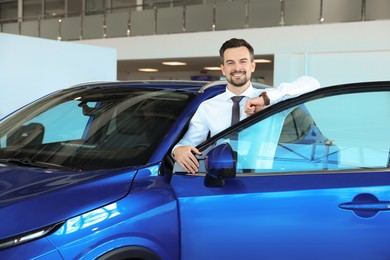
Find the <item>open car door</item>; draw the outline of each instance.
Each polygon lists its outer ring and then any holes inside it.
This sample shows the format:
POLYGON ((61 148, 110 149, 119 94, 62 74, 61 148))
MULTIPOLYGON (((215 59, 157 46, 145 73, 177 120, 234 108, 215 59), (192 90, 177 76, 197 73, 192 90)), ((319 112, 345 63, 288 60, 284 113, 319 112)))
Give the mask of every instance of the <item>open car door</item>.
POLYGON ((204 169, 195 176, 178 171, 172 176, 171 185, 178 199, 181 228, 182 259, 384 259, 390 256, 390 247, 386 244, 390 237, 390 170, 389 166, 390 142, 390 83, 367 83, 346 85, 320 89, 291 100, 285 101, 268 108, 215 136, 200 147, 205 157, 199 159, 204 169))

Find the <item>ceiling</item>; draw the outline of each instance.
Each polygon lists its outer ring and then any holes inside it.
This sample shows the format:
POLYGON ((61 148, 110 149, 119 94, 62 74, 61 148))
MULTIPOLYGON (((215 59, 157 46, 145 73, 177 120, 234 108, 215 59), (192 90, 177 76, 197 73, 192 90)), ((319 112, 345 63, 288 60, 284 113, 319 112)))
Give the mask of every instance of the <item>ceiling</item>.
MULTIPOLYGON (((139 60, 126 60, 118 61, 117 66, 117 71, 130 74, 134 73, 138 73, 138 68, 154 68, 159 70, 159 72, 183 72, 188 71, 195 72, 201 72, 205 69, 203 68, 213 66, 211 67, 219 66, 219 56, 214 57, 190 58, 171 58, 161 59, 139 60), (184 66, 168 66, 161 63, 164 61, 174 61, 185 62, 188 64, 184 66)), ((273 55, 256 55, 254 59, 267 59, 271 60, 271 63, 257 63, 256 70, 273 70, 273 55)))

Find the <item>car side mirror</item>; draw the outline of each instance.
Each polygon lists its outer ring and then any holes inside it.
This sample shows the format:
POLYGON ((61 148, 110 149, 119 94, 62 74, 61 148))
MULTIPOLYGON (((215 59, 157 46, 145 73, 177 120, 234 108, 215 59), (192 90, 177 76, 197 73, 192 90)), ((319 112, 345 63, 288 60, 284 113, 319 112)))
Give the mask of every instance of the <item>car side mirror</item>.
POLYGON ((206 173, 204 181, 204 185, 208 187, 223 187, 225 184, 225 178, 234 178, 236 175, 236 158, 235 153, 229 143, 224 143, 217 146, 208 152, 205 158, 205 163, 206 173))

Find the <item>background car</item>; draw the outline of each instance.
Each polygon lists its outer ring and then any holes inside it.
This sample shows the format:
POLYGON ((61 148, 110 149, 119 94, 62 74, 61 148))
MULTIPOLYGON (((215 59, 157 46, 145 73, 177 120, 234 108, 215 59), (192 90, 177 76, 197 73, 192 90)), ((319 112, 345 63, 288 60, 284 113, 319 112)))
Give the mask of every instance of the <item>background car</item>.
POLYGON ((202 170, 197 174, 186 174, 175 163, 171 155, 171 149, 185 132, 191 117, 201 102, 225 90, 225 82, 143 81, 87 84, 67 89, 48 95, 3 119, 0 124, 0 210, 2 226, 0 233, 0 259, 294 259, 384 259, 390 255, 390 250, 386 244, 389 235, 390 135, 390 82, 377 82, 344 85, 322 88, 271 106, 216 135, 197 147, 203 152, 199 158, 202 170))

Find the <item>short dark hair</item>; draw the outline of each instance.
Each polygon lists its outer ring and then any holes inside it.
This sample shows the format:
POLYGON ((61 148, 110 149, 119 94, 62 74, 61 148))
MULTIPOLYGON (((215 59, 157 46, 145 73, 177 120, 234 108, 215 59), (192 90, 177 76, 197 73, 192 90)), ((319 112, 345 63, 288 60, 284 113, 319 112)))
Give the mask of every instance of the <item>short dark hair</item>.
POLYGON ((245 47, 249 50, 252 62, 254 59, 254 50, 252 46, 247 42, 243 39, 241 39, 233 38, 225 42, 224 43, 221 47, 219 51, 221 63, 222 65, 224 61, 224 52, 228 49, 230 48, 245 47))

